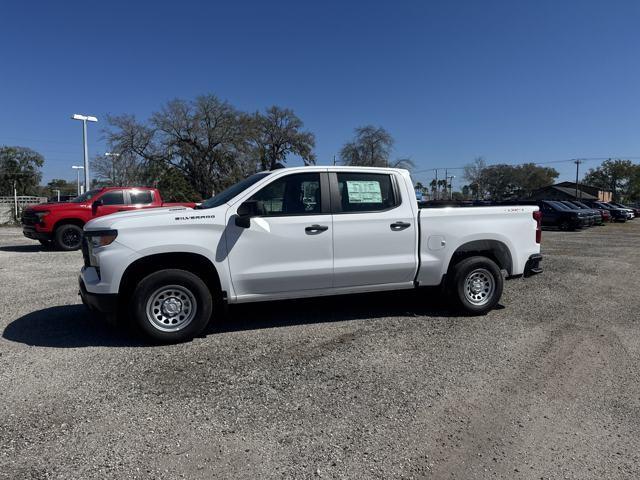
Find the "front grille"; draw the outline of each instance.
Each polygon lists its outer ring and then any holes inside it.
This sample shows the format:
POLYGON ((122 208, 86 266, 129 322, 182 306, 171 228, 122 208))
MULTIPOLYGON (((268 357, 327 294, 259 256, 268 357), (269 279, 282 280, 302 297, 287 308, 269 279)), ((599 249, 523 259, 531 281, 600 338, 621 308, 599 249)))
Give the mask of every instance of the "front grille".
POLYGON ((90 265, 90 259, 88 246, 87 237, 83 236, 81 244, 81 248, 85 267, 89 267, 90 265))
POLYGON ((22 224, 31 226, 35 225, 39 223, 39 219, 38 218, 33 211, 29 210, 25 210, 22 214, 21 219, 22 224))

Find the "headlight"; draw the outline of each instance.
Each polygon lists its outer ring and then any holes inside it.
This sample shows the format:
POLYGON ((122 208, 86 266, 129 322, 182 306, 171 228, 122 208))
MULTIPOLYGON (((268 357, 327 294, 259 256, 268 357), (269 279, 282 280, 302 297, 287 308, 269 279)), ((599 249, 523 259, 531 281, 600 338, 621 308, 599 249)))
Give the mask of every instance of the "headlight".
POLYGON ((49 215, 50 212, 48 211, 39 211, 34 213, 38 220, 38 223, 42 223, 45 216, 49 215))
POLYGON ((88 231, 84 232, 85 237, 86 237, 89 244, 94 248, 102 247, 106 246, 110 244, 116 239, 117 235, 117 230, 96 230, 94 231, 88 231))

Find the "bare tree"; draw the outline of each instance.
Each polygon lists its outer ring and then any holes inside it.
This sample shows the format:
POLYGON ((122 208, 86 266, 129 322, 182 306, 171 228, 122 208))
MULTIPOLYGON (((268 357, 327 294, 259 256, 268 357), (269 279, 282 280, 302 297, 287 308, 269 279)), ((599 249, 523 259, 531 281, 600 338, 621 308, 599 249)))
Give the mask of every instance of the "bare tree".
POLYGON ((212 95, 198 96, 194 101, 174 100, 169 102, 159 111, 153 114, 148 124, 139 123, 133 116, 108 117, 111 128, 105 132, 110 148, 124 155, 131 155, 147 173, 157 172, 162 165, 174 168, 183 174, 188 182, 198 194, 205 198, 256 171, 256 163, 252 156, 249 134, 250 125, 245 116, 227 103, 212 95))
POLYGON ((477 199, 483 190, 484 173, 487 167, 486 160, 481 156, 474 158, 473 162, 465 166, 463 176, 469 183, 470 188, 475 192, 477 199))
POLYGON ((355 128, 355 137, 352 141, 345 144, 340 151, 340 159, 346 165, 355 166, 385 167, 389 166, 389 159, 394 142, 393 138, 384 128, 369 125, 355 128))
POLYGON ((310 132, 301 130, 304 123, 289 109, 272 106, 266 110, 264 115, 257 111, 251 118, 252 127, 251 134, 262 170, 270 170, 285 163, 289 154, 299 155, 306 165, 315 164, 315 156, 312 151, 315 146, 315 136, 310 132))
POLYGON ((138 186, 148 184, 151 179, 146 175, 147 171, 143 166, 137 155, 130 151, 119 154, 107 156, 103 155, 99 155, 94 158, 91 163, 91 168, 97 181, 103 185, 116 186, 138 186))

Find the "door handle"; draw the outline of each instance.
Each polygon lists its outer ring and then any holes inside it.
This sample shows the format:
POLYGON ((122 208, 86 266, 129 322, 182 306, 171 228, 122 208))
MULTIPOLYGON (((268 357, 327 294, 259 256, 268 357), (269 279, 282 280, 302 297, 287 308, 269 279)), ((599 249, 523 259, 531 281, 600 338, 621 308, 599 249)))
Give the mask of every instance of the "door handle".
POLYGON ((400 231, 410 227, 412 225, 411 224, 407 222, 397 221, 399 222, 392 223, 390 226, 391 230, 396 231, 400 231))
POLYGON ((308 226, 304 229, 307 234, 317 234, 322 232, 328 230, 329 226, 315 224, 314 225, 308 226))

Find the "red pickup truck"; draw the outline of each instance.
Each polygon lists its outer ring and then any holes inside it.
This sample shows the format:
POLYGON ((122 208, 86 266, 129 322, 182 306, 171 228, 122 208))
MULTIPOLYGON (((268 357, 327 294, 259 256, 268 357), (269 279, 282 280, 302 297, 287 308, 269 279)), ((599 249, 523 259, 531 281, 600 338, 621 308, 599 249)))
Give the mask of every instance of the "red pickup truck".
POLYGON ((48 203, 30 206, 23 211, 21 221, 24 235, 29 238, 40 241, 44 246, 53 243, 59 250, 75 250, 80 248, 84 224, 94 218, 118 212, 147 208, 152 208, 178 206, 195 207, 195 203, 164 203, 157 189, 144 187, 109 187, 89 191, 67 202, 61 203, 48 203))

